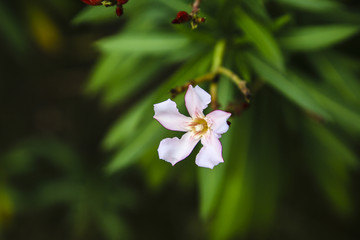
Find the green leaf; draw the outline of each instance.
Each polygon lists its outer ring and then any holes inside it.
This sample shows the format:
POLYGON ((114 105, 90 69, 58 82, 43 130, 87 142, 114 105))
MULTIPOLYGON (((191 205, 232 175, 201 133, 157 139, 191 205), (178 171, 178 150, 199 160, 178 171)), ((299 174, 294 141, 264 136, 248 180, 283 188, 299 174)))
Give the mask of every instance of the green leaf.
POLYGON ((222 64, 224 56, 224 54, 226 46, 226 42, 223 40, 221 40, 217 42, 215 46, 214 53, 213 61, 211 71, 216 71, 218 67, 220 67, 222 64))
POLYGON ((307 137, 306 144, 307 142, 307 152, 308 156, 304 159, 308 159, 310 168, 313 172, 319 186, 327 196, 327 198, 334 207, 337 212, 343 215, 347 215, 351 214, 353 206, 349 191, 350 174, 350 170, 358 166, 358 160, 356 156, 343 141, 338 138, 323 126, 320 125, 308 120, 306 123, 307 130, 305 133, 307 137))
POLYGON ((114 20, 117 20, 117 16, 116 16, 114 8, 108 7, 110 8, 107 8, 100 6, 95 7, 91 6, 84 8, 72 21, 73 26, 74 25, 78 25, 86 23, 98 24, 102 24, 102 23, 114 20))
POLYGON ((234 132, 232 136, 230 156, 226 163, 227 166, 226 177, 222 186, 221 196, 213 223, 212 222, 211 235, 211 239, 228 239, 236 233, 240 231, 243 232, 248 228, 252 202, 251 195, 251 189, 249 184, 248 157, 249 142, 252 116, 249 113, 240 118, 236 118, 233 122, 231 127, 234 132), (240 132, 242 134, 236 134, 240 132))
POLYGON ((142 120, 144 113, 151 104, 151 99, 147 98, 133 107, 126 115, 119 119, 109 131, 103 142, 103 146, 107 151, 120 146, 126 142, 137 129, 141 120, 142 120))
POLYGON ((100 59, 97 64, 86 89, 87 92, 93 94, 97 92, 101 89, 107 88, 110 82, 117 82, 119 78, 124 77, 133 73, 137 65, 141 62, 141 58, 137 56, 129 56, 128 54, 114 53, 110 53, 108 54, 104 54, 100 59))
POLYGON ((303 76, 299 73, 291 75, 291 79, 297 83, 297 85, 302 86, 303 91, 307 92, 311 97, 323 110, 327 112, 330 118, 324 118, 340 124, 342 128, 346 129, 349 133, 360 132, 360 125, 358 124, 360 121, 360 115, 359 108, 350 104, 347 104, 344 100, 338 93, 330 92, 321 85, 316 85, 314 84, 316 81, 307 76, 303 76), (304 81, 305 78, 309 81, 304 81))
POLYGON ((174 0, 170 1, 166 0, 159 0, 157 1, 165 5, 174 11, 175 15, 178 11, 182 10, 183 11, 191 11, 191 5, 186 3, 183 1, 174 0))
POLYGON ((236 24, 242 29, 246 36, 255 46, 258 51, 269 61, 273 63, 276 67, 280 69, 284 69, 284 62, 282 54, 278 45, 274 38, 270 32, 266 27, 250 17, 244 12, 238 9, 237 13, 236 24))
POLYGON ((172 52, 175 52, 185 48, 189 44, 189 40, 187 38, 180 35, 165 33, 159 33, 143 34, 140 33, 136 34, 122 34, 99 41, 97 45, 102 51, 107 52, 119 52, 123 53, 144 54, 168 55, 172 52))
POLYGON ((277 31, 282 28, 286 25, 292 20, 292 16, 290 14, 287 14, 283 15, 277 18, 273 24, 272 29, 275 31, 277 31))
POLYGON ((102 56, 92 75, 89 83, 86 89, 86 93, 93 94, 101 92, 104 94, 103 101, 106 106, 111 106, 124 100, 142 90, 151 86, 152 82, 158 81, 156 78, 170 65, 189 57, 189 56, 198 52, 198 49, 190 48, 187 50, 180 54, 171 54, 163 57, 145 56, 141 56, 137 54, 109 53, 102 56))
POLYGON ((276 0, 277 2, 291 6, 297 9, 299 9, 317 12, 328 12, 332 10, 335 10, 342 7, 342 5, 335 1, 331 0, 276 0))
POLYGON ((325 81, 327 88, 331 88, 333 93, 340 96, 355 105, 360 106, 360 84, 356 75, 354 71, 351 70, 347 63, 347 59, 343 56, 339 54, 329 53, 318 53, 316 54, 311 54, 308 59, 309 59, 314 67, 317 71, 322 77, 325 81))
POLYGON ((357 107, 356 109, 349 108, 347 105, 334 98, 333 96, 321 93, 320 90, 309 86, 307 89, 308 93, 309 91, 313 97, 322 107, 325 110, 331 114, 332 119, 341 124, 343 128, 347 129, 350 132, 360 132, 360 124, 359 126, 360 118, 360 114, 357 107))
POLYGON ((280 164, 279 162, 282 145, 279 130, 283 125, 278 116, 282 113, 283 109, 278 104, 281 99, 275 98, 267 92, 255 99, 256 103, 239 118, 236 119, 231 126, 233 131, 230 152, 230 158, 226 167, 225 179, 217 213, 212 226, 212 239, 221 239, 240 238, 248 233, 251 229, 256 229, 258 235, 265 234, 270 228, 273 223, 278 202, 280 177, 280 164))
POLYGON ((271 21, 271 20, 267 11, 267 8, 265 7, 264 0, 246 0, 241 2, 243 3, 241 4, 245 4, 246 13, 247 12, 255 13, 256 17, 260 18, 265 21, 271 21))
POLYGON ((358 26, 346 25, 328 25, 324 26, 313 26, 294 29, 288 33, 283 37, 279 39, 283 47, 293 51, 312 51, 325 48, 336 44, 341 42, 354 35, 358 33, 360 28, 358 26))
MULTIPOLYGON (((208 219, 215 209, 218 201, 220 192, 223 185, 223 180, 226 169, 226 162, 230 161, 231 139, 234 132, 230 127, 228 132, 222 136, 221 140, 223 148, 223 152, 224 164, 220 164, 211 170, 209 169, 199 168, 199 177, 200 199, 200 214, 203 219, 208 219)), ((233 84, 229 81, 220 81, 219 86, 219 102, 222 106, 226 106, 232 98, 232 90, 233 84)))
MULTIPOLYGON (((253 128, 251 128, 251 135, 249 140, 249 150, 248 157, 249 175, 252 180, 249 187, 253 191, 252 200, 252 210, 251 219, 252 227, 256 228, 259 234, 265 233, 269 230, 273 223, 277 206, 279 191, 279 185, 281 177, 280 166, 280 157, 283 150, 280 146, 284 145, 283 140, 279 136, 279 131, 283 126, 282 122, 279 118, 284 111, 280 106, 281 99, 277 98, 270 92, 263 91, 263 94, 254 101, 253 112, 253 128)), ((239 206, 240 209, 247 206, 239 206)))
POLYGON ((318 114, 323 117, 329 120, 331 119, 330 115, 320 106, 299 82, 291 81, 289 76, 282 73, 273 67, 265 61, 250 53, 248 56, 251 62, 254 69, 263 79, 293 102, 302 107, 313 112, 318 114))
POLYGON ((140 131, 135 132, 136 135, 134 139, 122 149, 121 148, 113 158, 110 164, 106 167, 106 171, 111 174, 118 170, 127 166, 140 156, 148 147, 153 145, 155 140, 160 141, 161 135, 157 134, 161 128, 158 123, 154 121, 150 122, 147 126, 140 131), (156 136, 156 138, 153 137, 156 136))
POLYGON ((360 131, 360 116, 359 112, 336 99, 336 96, 331 96, 324 90, 314 84, 309 78, 298 73, 296 74, 283 74, 264 61, 254 55, 250 54, 248 56, 256 72, 267 82, 289 99, 301 107, 314 113, 329 121, 335 121, 341 124, 342 127, 350 131, 360 131))
POLYGON ((116 76, 114 75, 111 82, 107 85, 106 92, 103 98, 106 105, 113 105, 120 102, 124 101, 139 92, 151 86, 150 80, 155 83, 157 76, 162 69, 167 67, 170 62, 162 60, 154 59, 150 59, 147 63, 145 58, 143 61, 136 65, 132 65, 129 70, 123 67, 124 66, 119 66, 119 70, 124 70, 116 76), (141 71, 137 70, 138 66, 141 66, 141 71), (153 63, 154 60, 157 63, 153 63))

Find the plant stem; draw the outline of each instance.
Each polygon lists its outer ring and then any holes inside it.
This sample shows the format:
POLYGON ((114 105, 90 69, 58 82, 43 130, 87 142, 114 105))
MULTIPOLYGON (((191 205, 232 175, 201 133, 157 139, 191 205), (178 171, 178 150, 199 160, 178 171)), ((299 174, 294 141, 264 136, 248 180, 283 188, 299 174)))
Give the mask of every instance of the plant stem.
POLYGON ((218 106, 217 99, 217 77, 219 74, 223 74, 233 81, 243 94, 245 98, 245 100, 249 103, 251 98, 251 94, 249 89, 248 89, 246 85, 246 81, 242 80, 234 73, 230 70, 224 67, 220 66, 219 66, 216 71, 211 72, 196 78, 190 81, 186 84, 182 86, 179 86, 170 90, 173 99, 174 98, 179 94, 187 90, 188 86, 191 85, 197 85, 204 82, 210 82, 211 80, 211 84, 210 88, 212 88, 211 92, 213 97, 212 106, 218 106))
POLYGON ((217 72, 225 75, 231 79, 238 87, 245 97, 246 101, 249 102, 250 102, 251 95, 250 91, 246 86, 246 81, 242 80, 234 73, 230 70, 221 66, 217 69, 217 72))
POLYGON ((210 84, 210 93, 212 97, 211 100, 211 107, 214 109, 218 109, 220 105, 218 101, 218 93, 217 95, 218 87, 218 82, 219 76, 216 72, 216 71, 222 64, 224 56, 226 45, 226 44, 225 40, 219 40, 215 46, 213 59, 211 68, 211 72, 213 72, 214 73, 213 78, 210 84))
POLYGON ((191 15, 194 16, 200 11, 199 5, 200 7, 201 0, 195 0, 192 6, 192 8, 191 15))

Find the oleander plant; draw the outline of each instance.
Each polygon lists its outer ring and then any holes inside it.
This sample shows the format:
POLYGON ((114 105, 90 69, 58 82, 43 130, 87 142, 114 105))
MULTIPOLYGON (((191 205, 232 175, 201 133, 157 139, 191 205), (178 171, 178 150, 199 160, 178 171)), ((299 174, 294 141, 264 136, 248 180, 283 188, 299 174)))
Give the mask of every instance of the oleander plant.
MULTIPOLYGON (((5 105, 4 116, 18 109, 15 114, 16 121, 2 120, 3 126, 14 126, 5 132, 0 157, 0 238, 9 239, 162 239, 272 239, 358 239, 360 219, 359 170, 360 140, 360 3, 356 0, 151 0, 73 0, 69 6, 60 0, 44 1, 33 4, 24 2, 23 12, 18 13, 19 5, 0 3, 0 12, 4 15, 0 25, 4 44, 11 47, 6 52, 4 79, 18 78, 26 94, 16 94, 18 101, 31 107, 20 107, 17 101, 5 105), (29 96, 40 94, 35 104, 27 103, 29 96), (20 18, 29 19, 30 26, 24 25, 20 18), (11 70, 21 68, 28 63, 24 72, 11 70), (25 126, 21 119, 35 123, 25 126), (55 79, 50 85, 46 79, 55 79)), ((3 104, 11 97, 11 91, 4 91, 3 104)))

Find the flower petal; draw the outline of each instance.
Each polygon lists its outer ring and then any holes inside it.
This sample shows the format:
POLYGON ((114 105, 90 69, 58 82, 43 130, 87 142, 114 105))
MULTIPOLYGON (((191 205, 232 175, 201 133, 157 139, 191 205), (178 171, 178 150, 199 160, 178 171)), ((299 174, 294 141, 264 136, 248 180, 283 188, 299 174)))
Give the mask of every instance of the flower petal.
POLYGON ((196 157, 196 164, 201 167, 204 167, 213 169, 213 167, 217 165, 222 162, 223 162, 222 151, 222 147, 221 143, 214 133, 210 133, 201 139, 201 144, 202 142, 203 146, 200 151, 196 157))
POLYGON ((206 115, 206 118, 208 122, 209 122, 214 133, 220 135, 224 133, 229 129, 229 125, 227 123, 228 118, 231 116, 231 113, 226 112, 221 110, 215 110, 206 115))
POLYGON ((208 105, 211 101, 211 97, 208 93, 198 86, 194 86, 196 87, 194 89, 190 84, 189 86, 185 96, 185 104, 187 109, 189 113, 192 118, 196 118, 198 116, 203 116, 203 111, 208 105))
POLYGON ((163 139, 160 143, 158 150, 159 156, 159 158, 171 163, 173 165, 174 165, 178 162, 186 158, 192 151, 200 139, 194 139, 191 132, 189 132, 185 134, 180 139, 176 137, 163 139))
POLYGON ((155 113, 154 118, 162 125, 166 128, 173 131, 181 131, 185 132, 188 131, 187 127, 189 122, 191 121, 191 118, 185 116, 180 113, 179 112, 174 101, 173 101, 169 99, 165 101, 157 104, 154 104, 154 109, 155 113))

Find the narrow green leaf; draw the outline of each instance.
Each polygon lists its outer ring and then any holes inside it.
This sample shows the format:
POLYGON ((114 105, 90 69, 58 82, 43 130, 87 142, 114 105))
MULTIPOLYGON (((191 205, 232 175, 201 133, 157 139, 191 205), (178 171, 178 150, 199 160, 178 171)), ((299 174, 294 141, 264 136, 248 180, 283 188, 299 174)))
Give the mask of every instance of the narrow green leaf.
POLYGON ((311 134, 316 138, 318 142, 318 146, 323 148, 329 155, 336 157, 336 160, 341 162, 345 165, 349 166, 354 167, 359 165, 356 155, 346 144, 346 143, 323 126, 315 123, 308 120, 307 123, 307 127, 311 130, 311 134))
POLYGON ((130 71, 121 66, 119 69, 124 71, 113 78, 111 82, 107 86, 106 91, 103 98, 105 105, 113 105, 117 103, 121 102, 127 99, 128 97, 133 96, 138 92, 150 86, 150 79, 153 83, 157 79, 153 80, 159 73, 164 68, 168 66, 169 62, 162 60, 154 59, 150 59, 147 62, 145 58, 144 60, 137 65, 132 65, 131 70, 133 71, 130 71), (138 66, 141 66, 141 71, 138 71, 138 66))
POLYGON ((211 230, 211 239, 218 240, 231 238, 236 233, 245 231, 248 227, 252 209, 252 198, 249 174, 248 167, 248 152, 251 124, 252 117, 249 113, 245 115, 240 119, 238 118, 234 120, 231 127, 231 131, 235 131, 232 137, 230 156, 227 163, 227 168, 226 177, 222 186, 221 196, 211 230))
POLYGON ((246 7, 246 12, 250 12, 254 14, 255 14, 256 17, 260 18, 265 21, 271 21, 270 17, 267 11, 267 8, 265 7, 264 0, 247 0, 243 1, 243 3, 246 7))
POLYGON ((295 82, 290 80, 290 77, 278 71, 265 61, 255 56, 256 55, 249 54, 248 56, 251 62, 253 67, 258 74, 267 82, 272 86, 279 91, 289 99, 298 105, 306 109, 316 113, 325 118, 329 120, 331 119, 330 115, 325 111, 301 85, 295 82))
POLYGON ((360 113, 358 108, 346 103, 339 95, 338 93, 335 94, 332 92, 329 93, 328 90, 323 88, 322 85, 316 85, 313 83, 317 82, 308 77, 304 77, 301 73, 291 74, 291 79, 307 93, 312 97, 310 98, 319 105, 323 110, 327 112, 330 118, 324 118, 338 123, 345 129, 352 133, 360 131, 360 125, 358 124, 360 121, 360 113), (307 79, 307 81, 304 80, 307 79))
POLYGON ((165 33, 153 33, 149 34, 121 34, 116 36, 101 40, 97 42, 97 46, 104 52, 119 52, 123 53, 144 54, 153 54, 160 55, 158 54, 166 55, 170 52, 177 51, 181 50, 189 44, 189 40, 185 37, 180 35, 165 33))
POLYGON ((341 101, 337 101, 335 96, 326 95, 326 91, 313 84, 314 81, 306 81, 306 77, 300 78, 301 74, 284 74, 272 67, 264 61, 254 55, 248 54, 249 58, 255 71, 265 80, 276 89, 299 106, 316 114, 329 121, 335 121, 341 124, 342 127, 350 131, 360 131, 360 113, 357 111, 347 106, 341 101))
POLYGON ((151 99, 147 98, 133 107, 126 115, 119 119, 109 131, 103 142, 103 145, 106 150, 110 150, 116 147, 118 147, 125 143, 129 139, 130 139, 132 134, 137 131, 135 130, 139 127, 139 123, 143 117, 144 113, 149 106, 151 106, 151 99))
POLYGON ((250 39, 257 49, 266 59, 274 64, 277 68, 282 69, 284 68, 284 62, 282 54, 278 45, 274 38, 268 29, 264 26, 246 14, 244 11, 238 10, 237 13, 236 23, 243 31, 248 39, 250 39))
POLYGON ((219 40, 215 46, 213 61, 211 71, 216 71, 219 66, 221 66, 223 61, 226 44, 225 40, 219 40))
POLYGON ((100 24, 105 22, 117 20, 117 17, 114 11, 114 8, 108 7, 110 8, 107 8, 100 6, 97 7, 89 6, 85 8, 72 20, 72 25, 78 25, 86 23, 96 24, 100 24))
MULTIPOLYGON (((230 128, 228 132, 222 136, 221 140, 223 147, 223 152, 224 164, 220 164, 215 168, 211 170, 209 169, 199 168, 199 177, 200 199, 200 214, 203 219, 208 219, 215 209, 219 198, 219 194, 220 194, 224 176, 226 170, 227 161, 231 161, 230 157, 231 143, 232 134, 234 134, 233 130, 230 128)), ((219 90, 218 94, 219 98, 219 101, 222 106, 226 106, 232 98, 232 83, 229 81, 220 81, 219 86, 219 90)))
POLYGON ((357 131, 355 132, 360 132, 360 114, 358 109, 352 109, 342 102, 335 100, 335 98, 330 95, 322 94, 319 89, 308 87, 307 90, 312 93, 313 98, 328 112, 331 113, 332 118, 337 122, 341 124, 343 128, 347 129, 350 132, 357 131))
POLYGON ((116 81, 120 78, 124 77, 129 74, 133 73, 136 67, 141 61, 140 57, 136 56, 129 56, 128 54, 114 53, 109 53, 103 55, 98 62, 92 75, 90 81, 86 87, 86 91, 93 94, 99 92, 99 90, 102 90, 108 86, 109 82, 116 81))
MULTIPOLYGON (((252 123, 254 127, 251 130, 251 136, 249 140, 249 152, 248 157, 249 165, 249 169, 252 180, 250 187, 253 193, 252 197, 253 205, 251 220, 252 227, 257 229, 259 235, 264 234, 270 229, 273 223, 277 207, 277 203, 279 191, 280 175, 280 159, 283 143, 280 137, 279 131, 283 126, 282 122, 279 118, 283 112, 280 106, 280 99, 267 92, 263 91, 262 96, 257 97, 256 102, 253 110, 254 118, 252 123)), ((239 206, 241 209, 243 206, 239 206)))
POLYGON ((359 26, 347 25, 328 25, 324 26, 313 26, 300 28, 292 30, 290 32, 280 39, 282 46, 290 50, 295 51, 312 51, 325 48, 334 45, 343 41, 359 32, 359 26))
POLYGON ((289 14, 285 14, 285 15, 278 17, 273 24, 272 29, 275 31, 277 31, 283 27, 287 24, 292 20, 292 16, 289 14))
POLYGON ((291 6, 297 9, 299 9, 317 12, 326 12, 337 9, 342 7, 342 5, 335 1, 331 0, 276 0, 277 2, 291 6))
POLYGON ((170 1, 166 0, 157 0, 161 3, 165 5, 174 11, 175 15, 178 11, 182 10, 183 11, 190 11, 191 9, 191 5, 186 3, 183 1, 174 0, 170 1))
POLYGON ((318 53, 316 54, 312 54, 308 57, 314 67, 317 71, 328 84, 328 89, 329 87, 333 88, 333 92, 352 103, 360 107, 360 84, 356 75, 354 71, 351 70, 346 62, 346 58, 345 58, 339 54, 330 53, 326 53, 322 54, 318 53))
POLYGON ((305 158, 309 160, 309 166, 313 172, 319 186, 323 191, 327 198, 334 207, 337 212, 344 215, 348 215, 351 214, 353 204, 349 192, 350 170, 359 164, 355 154, 339 139, 324 127, 309 120, 306 122, 307 130, 305 133, 307 136, 307 152, 308 156, 305 158))
POLYGON ((156 121, 151 121, 142 131, 138 131, 133 134, 137 134, 133 140, 122 149, 119 150, 112 160, 110 164, 106 167, 106 171, 111 174, 119 169, 127 166, 133 162, 137 158, 150 146, 154 144, 154 139, 158 140, 159 143, 161 135, 157 134, 161 127, 156 121), (153 137, 156 136, 156 138, 153 137))

